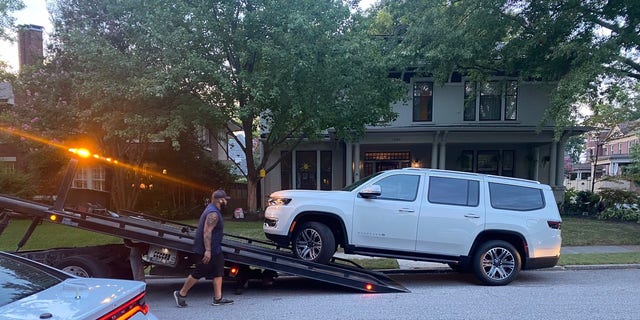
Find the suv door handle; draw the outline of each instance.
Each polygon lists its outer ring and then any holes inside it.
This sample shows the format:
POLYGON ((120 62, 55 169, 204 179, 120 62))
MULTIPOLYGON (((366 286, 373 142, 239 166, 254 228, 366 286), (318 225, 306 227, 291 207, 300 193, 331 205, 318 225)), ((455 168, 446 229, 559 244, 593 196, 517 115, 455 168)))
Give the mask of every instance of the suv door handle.
POLYGON ((473 218, 475 219, 480 218, 480 215, 476 214, 465 214, 464 217, 469 218, 473 218))
POLYGON ((400 213, 412 213, 416 211, 411 209, 406 208, 403 208, 398 210, 400 213))

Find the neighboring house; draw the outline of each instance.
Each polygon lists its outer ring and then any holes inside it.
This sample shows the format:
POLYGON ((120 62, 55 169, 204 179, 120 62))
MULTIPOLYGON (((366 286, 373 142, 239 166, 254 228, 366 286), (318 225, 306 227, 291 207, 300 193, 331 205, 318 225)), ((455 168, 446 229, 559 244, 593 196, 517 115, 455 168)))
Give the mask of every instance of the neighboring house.
POLYGON ((454 74, 449 82, 439 85, 430 78, 413 78, 408 81, 408 103, 399 102, 392 105, 398 115, 397 120, 385 126, 370 127, 360 141, 352 143, 334 140, 329 134, 324 141, 302 145, 282 161, 278 168, 267 175, 264 181, 263 197, 279 189, 339 189, 375 172, 394 168, 417 167, 457 170, 531 179, 551 185, 556 193, 556 200, 561 201, 564 189, 564 144, 567 138, 584 132, 583 128, 572 128, 561 133, 559 141, 554 141, 554 125, 539 126, 548 105, 552 84, 498 77, 483 83, 476 83, 454 74))
MULTIPOLYGON (((8 140, 0 136, 0 172, 14 172, 19 165, 18 161, 23 156, 12 143, 4 142, 8 140)), ((4 111, 5 109, 14 107, 15 103, 13 89, 10 83, 6 82, 0 82, 0 112, 4 111)))
MULTIPOLYGON (((19 64, 20 68, 37 63, 42 60, 43 54, 43 27, 32 25, 20 25, 18 31, 19 53, 19 64)), ((25 154, 18 149, 13 143, 5 142, 9 140, 0 135, 0 171, 9 172, 13 172, 22 167, 25 154)), ((15 102, 15 96, 12 85, 7 82, 0 82, 0 113, 7 108, 19 107, 19 102, 15 102)))
POLYGON ((623 175, 625 171, 625 167, 632 163, 631 152, 633 146, 639 143, 640 120, 635 120, 621 123, 608 130, 595 131, 587 134, 586 151, 587 159, 588 163, 579 164, 574 166, 565 182, 566 188, 573 188, 577 190, 588 190, 596 192, 604 188, 621 189, 635 191, 640 190, 635 184, 625 180, 617 180, 616 177, 623 175), (595 181, 590 178, 595 175, 595 181), (589 169, 588 173, 585 168, 589 169), (582 182, 589 182, 586 184, 582 182))

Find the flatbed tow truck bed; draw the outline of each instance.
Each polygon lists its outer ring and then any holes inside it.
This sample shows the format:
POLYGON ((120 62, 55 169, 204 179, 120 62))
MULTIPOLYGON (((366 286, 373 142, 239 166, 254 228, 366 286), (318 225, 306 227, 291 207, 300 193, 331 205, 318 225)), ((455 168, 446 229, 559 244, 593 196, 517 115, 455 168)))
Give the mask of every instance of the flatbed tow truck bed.
MULTIPOLYGON (((39 224, 45 221, 117 237, 123 239, 127 248, 137 247, 145 250, 144 260, 153 266, 170 267, 179 271, 192 267, 195 255, 192 250, 192 246, 196 227, 158 218, 141 213, 125 211, 116 214, 107 211, 97 213, 83 212, 63 207, 74 176, 78 160, 71 159, 54 205, 50 206, 40 203, 9 196, 0 195, 0 235, 12 217, 30 218, 32 222, 18 245, 18 251, 25 243, 39 224)), ((294 275, 373 293, 394 292, 408 292, 407 289, 382 273, 365 269, 347 260, 336 258, 329 264, 320 264, 296 259, 287 248, 282 248, 272 243, 226 234, 222 244, 225 259, 228 263, 254 267, 294 275)), ((83 249, 82 255, 87 256, 87 249, 83 249)), ((68 251, 73 248, 64 248, 68 251)))

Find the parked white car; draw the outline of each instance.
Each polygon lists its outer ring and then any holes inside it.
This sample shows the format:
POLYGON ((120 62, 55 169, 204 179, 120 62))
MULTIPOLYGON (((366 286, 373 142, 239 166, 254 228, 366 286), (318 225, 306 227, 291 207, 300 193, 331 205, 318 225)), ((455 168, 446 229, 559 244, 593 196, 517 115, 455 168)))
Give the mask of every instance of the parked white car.
POLYGON ((559 259, 561 243, 561 219, 551 188, 535 181, 487 175, 441 170, 407 168, 377 173, 339 191, 291 190, 278 191, 271 194, 265 216, 263 229, 267 238, 284 246, 291 244, 293 252, 299 259, 328 264, 339 245, 343 247, 345 253, 446 263, 457 271, 472 271, 482 283, 490 285, 504 285, 513 281, 521 269, 535 269, 555 266, 559 259))
POLYGON ((80 278, 37 262, 11 254, 0 251, 0 319, 80 319, 157 320, 156 316, 151 313, 145 299, 146 291, 146 286, 144 282, 126 280, 91 278, 80 278))

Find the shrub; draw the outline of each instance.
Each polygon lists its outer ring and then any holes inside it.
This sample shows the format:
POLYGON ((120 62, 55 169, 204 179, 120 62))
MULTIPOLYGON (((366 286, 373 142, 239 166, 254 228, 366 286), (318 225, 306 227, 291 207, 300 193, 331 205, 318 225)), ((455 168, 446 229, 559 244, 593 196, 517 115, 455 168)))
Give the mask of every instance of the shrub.
POLYGON ((639 198, 638 199, 638 194, 627 190, 611 189, 602 189, 599 193, 600 197, 601 197, 604 208, 605 209, 613 207, 628 206, 637 206, 639 198))
POLYGON ((577 191, 573 189, 568 189, 565 193, 564 201, 561 207, 561 213, 565 215, 578 215, 594 217, 596 216, 599 210, 600 196, 590 191, 577 191))
POLYGON ((640 211, 637 206, 614 206, 606 209, 602 212, 598 213, 597 218, 601 220, 607 220, 630 221, 640 223, 640 211))

